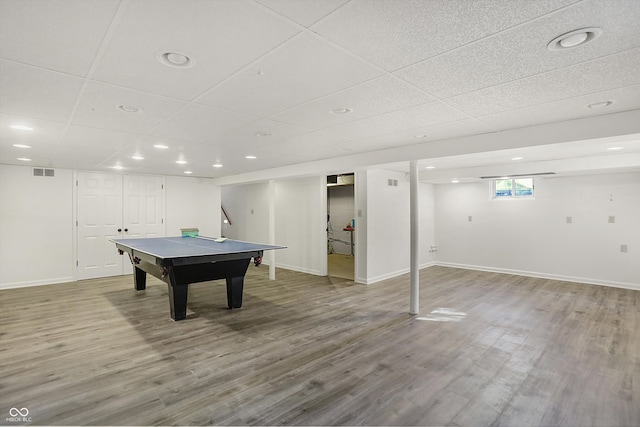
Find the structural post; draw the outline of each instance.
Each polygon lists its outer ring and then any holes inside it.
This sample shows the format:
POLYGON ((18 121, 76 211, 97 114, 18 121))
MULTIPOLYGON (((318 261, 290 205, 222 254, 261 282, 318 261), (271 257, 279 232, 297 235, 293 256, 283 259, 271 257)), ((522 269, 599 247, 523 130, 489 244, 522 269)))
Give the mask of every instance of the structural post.
POLYGON ((418 162, 414 160, 410 162, 410 314, 415 315, 419 314, 419 209, 419 187, 418 162))
MULTIPOLYGON (((273 179, 268 182, 269 203, 268 207, 269 229, 269 244, 275 245, 275 184, 273 179)), ((266 251, 269 255, 269 280, 275 280, 275 256, 276 258, 275 250, 266 251)))

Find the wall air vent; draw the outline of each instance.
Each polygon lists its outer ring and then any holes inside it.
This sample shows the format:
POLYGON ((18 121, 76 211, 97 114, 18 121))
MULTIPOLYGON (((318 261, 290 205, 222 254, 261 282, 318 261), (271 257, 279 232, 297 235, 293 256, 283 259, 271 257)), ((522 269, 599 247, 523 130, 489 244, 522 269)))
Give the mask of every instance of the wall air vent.
POLYGON ((54 169, 53 169, 34 168, 33 171, 33 176, 44 177, 54 177, 55 175, 54 169))
POLYGON ((553 172, 542 172, 538 173, 518 174, 510 174, 491 176, 481 176, 480 179, 499 179, 507 177, 512 178, 526 177, 543 176, 554 175, 557 173, 553 172))

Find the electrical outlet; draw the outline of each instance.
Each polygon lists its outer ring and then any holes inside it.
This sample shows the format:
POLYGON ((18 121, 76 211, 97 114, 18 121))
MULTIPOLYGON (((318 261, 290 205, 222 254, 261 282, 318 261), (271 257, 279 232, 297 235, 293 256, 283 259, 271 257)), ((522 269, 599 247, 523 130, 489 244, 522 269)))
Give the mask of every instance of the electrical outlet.
POLYGON ((615 223, 615 216, 609 216, 608 219, 608 223, 612 223, 611 224, 615 223))
POLYGON ((627 253, 628 251, 628 246, 626 244, 622 244, 620 247, 620 252, 623 253, 627 253))
POLYGON ((472 216, 468 216, 468 222, 472 222, 473 219, 472 216))
POLYGON ((572 216, 567 216, 566 218, 566 222, 567 224, 571 224, 572 222, 572 216))

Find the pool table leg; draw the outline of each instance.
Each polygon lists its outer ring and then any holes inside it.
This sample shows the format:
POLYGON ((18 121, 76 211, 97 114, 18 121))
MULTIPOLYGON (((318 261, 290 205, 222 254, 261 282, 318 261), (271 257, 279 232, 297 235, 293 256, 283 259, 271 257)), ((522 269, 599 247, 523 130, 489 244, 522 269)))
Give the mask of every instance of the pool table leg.
POLYGON ((134 265, 134 286, 136 291, 145 290, 146 288, 146 275, 147 273, 143 270, 134 265))
POLYGON ((243 285, 244 279, 244 275, 239 277, 227 277, 226 280, 227 291, 228 309, 240 308, 242 305, 243 285))
POLYGON ((188 284, 178 285, 174 285, 168 284, 168 293, 170 302, 170 306, 171 318, 175 321, 184 320, 186 317, 187 306, 188 284))

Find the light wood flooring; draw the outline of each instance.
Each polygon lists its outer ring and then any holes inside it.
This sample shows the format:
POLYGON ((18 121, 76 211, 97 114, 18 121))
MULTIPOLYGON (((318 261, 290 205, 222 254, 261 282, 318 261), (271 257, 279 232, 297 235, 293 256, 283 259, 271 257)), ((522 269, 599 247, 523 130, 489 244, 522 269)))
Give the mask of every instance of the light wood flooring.
POLYGON ((166 285, 150 277, 146 291, 135 293, 130 276, 0 291, 0 424, 17 425, 8 420, 10 408, 27 408, 33 425, 343 425, 562 426, 640 426, 640 292, 628 290, 433 266, 421 272, 420 316, 408 315, 409 278, 404 276, 368 286, 278 269, 276 281, 268 281, 268 269, 251 267, 246 280, 244 306, 240 310, 227 311, 224 281, 191 285, 187 320, 175 323, 170 319, 166 285))
POLYGON ((355 258, 352 256, 343 254, 333 253, 328 255, 328 275, 332 277, 346 279, 354 281, 354 267, 355 258))

